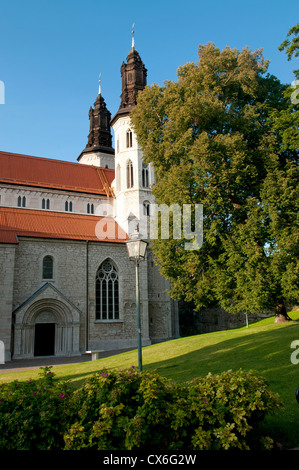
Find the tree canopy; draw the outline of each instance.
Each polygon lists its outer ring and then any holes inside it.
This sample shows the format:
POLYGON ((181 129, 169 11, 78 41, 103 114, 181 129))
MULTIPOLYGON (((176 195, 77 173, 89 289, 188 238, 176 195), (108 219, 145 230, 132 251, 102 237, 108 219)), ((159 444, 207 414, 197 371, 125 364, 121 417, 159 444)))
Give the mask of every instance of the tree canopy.
POLYGON ((198 47, 199 61, 179 67, 177 81, 166 81, 162 87, 153 84, 140 93, 137 106, 131 113, 131 120, 146 161, 154 164, 156 180, 153 190, 158 204, 203 204, 203 244, 200 250, 190 251, 184 249, 183 239, 152 240, 153 251, 163 274, 171 283, 171 296, 193 302, 196 310, 215 304, 231 312, 259 312, 269 308, 286 318, 286 303, 297 301, 299 292, 298 239, 298 123, 294 117, 294 108, 287 94, 288 87, 267 73, 268 62, 264 60, 261 50, 253 52, 246 48, 241 51, 227 47, 221 51, 211 43, 198 47))

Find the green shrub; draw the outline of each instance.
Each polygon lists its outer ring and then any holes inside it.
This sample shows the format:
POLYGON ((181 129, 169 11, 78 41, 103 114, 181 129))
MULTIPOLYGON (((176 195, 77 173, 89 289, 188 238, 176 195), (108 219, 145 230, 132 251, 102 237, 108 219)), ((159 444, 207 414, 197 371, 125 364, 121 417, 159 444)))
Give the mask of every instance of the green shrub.
POLYGON ((24 382, 15 382, 0 386, 0 449, 30 450, 57 449, 76 450, 80 449, 121 450, 154 449, 162 451, 173 450, 220 449, 253 449, 270 448, 272 442, 270 437, 263 438, 259 428, 268 412, 274 412, 280 405, 277 396, 270 391, 262 379, 251 372, 240 371, 236 372, 229 371, 218 375, 209 375, 184 384, 178 384, 160 376, 155 372, 144 371, 140 373, 132 366, 129 370, 117 371, 104 370, 88 378, 81 388, 74 391, 68 382, 57 381, 49 368, 43 368, 40 380, 24 382))
POLYGON ((63 435, 70 423, 70 414, 68 405, 72 390, 71 386, 66 382, 58 382, 54 379, 54 375, 50 367, 41 368, 40 378, 36 380, 30 380, 26 382, 20 382, 16 381, 8 384, 2 384, 0 387, 0 450, 37 450, 60 449, 64 446, 63 435))
POLYGON ((87 380, 83 387, 72 395, 73 407, 76 411, 73 424, 65 435, 66 449, 151 449, 155 448, 161 450, 230 449, 234 448, 245 449, 270 448, 272 443, 271 438, 260 436, 259 427, 267 412, 273 412, 280 406, 277 396, 269 391, 263 380, 252 373, 240 371, 236 372, 229 371, 219 375, 212 375, 194 380, 184 385, 179 385, 152 372, 139 373, 134 369, 117 372, 103 371, 87 380))

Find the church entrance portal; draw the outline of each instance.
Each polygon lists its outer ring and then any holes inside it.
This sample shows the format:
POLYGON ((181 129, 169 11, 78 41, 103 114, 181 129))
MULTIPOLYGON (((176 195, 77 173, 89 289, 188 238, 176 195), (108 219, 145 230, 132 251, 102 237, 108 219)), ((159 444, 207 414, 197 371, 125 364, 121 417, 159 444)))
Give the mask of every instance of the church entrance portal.
POLYGON ((34 356, 50 356, 55 354, 55 323, 35 323, 35 331, 34 352, 34 356))

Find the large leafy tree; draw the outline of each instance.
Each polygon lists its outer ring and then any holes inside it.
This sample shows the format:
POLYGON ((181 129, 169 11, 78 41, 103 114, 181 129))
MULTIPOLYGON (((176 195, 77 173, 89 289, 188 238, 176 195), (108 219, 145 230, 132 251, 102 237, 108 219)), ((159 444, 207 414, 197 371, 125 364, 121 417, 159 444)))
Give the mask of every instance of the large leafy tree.
POLYGON ((280 113, 288 110, 289 100, 282 95, 286 88, 274 77, 266 74, 268 63, 263 59, 261 51, 252 52, 247 48, 240 51, 227 47, 221 51, 210 43, 198 47, 199 63, 188 63, 178 69, 178 81, 166 81, 162 87, 155 85, 146 88, 139 96, 138 104, 131 114, 132 123, 144 153, 145 162, 153 162, 157 181, 153 188, 158 204, 203 204, 203 244, 201 249, 188 251, 184 247, 183 239, 152 240, 153 249, 162 273, 171 283, 171 293, 174 298, 192 301, 197 309, 216 303, 230 312, 254 312, 273 308, 279 317, 287 318, 285 302, 298 300, 298 254, 294 232, 297 228, 298 196, 296 185, 297 151, 283 143, 283 132, 278 121, 280 113))

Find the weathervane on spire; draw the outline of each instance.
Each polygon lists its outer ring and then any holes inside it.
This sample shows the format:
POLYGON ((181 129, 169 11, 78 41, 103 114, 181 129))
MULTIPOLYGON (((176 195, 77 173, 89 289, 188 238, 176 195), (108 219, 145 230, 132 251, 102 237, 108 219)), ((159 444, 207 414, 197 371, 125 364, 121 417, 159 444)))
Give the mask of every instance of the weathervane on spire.
POLYGON ((99 75, 99 95, 101 95, 101 72, 99 75))
POLYGON ((134 29, 135 23, 133 23, 132 28, 132 49, 136 48, 135 47, 134 34, 134 29))

